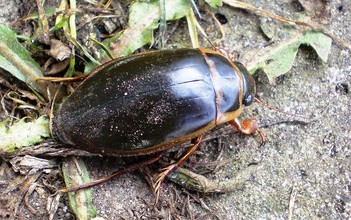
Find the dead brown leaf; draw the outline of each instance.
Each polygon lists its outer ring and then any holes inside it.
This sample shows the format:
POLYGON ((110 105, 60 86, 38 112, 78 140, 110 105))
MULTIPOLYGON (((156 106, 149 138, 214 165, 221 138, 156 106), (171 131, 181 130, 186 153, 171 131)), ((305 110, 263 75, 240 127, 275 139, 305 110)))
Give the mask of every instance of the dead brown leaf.
POLYGON ((320 18, 324 20, 330 17, 330 8, 326 1, 322 0, 299 0, 299 2, 305 10, 308 16, 312 17, 316 17, 320 18))
POLYGON ((300 3, 305 10, 307 16, 304 20, 305 22, 310 24, 316 27, 326 26, 330 23, 331 17, 331 9, 329 5, 329 4, 322 0, 315 0, 311 1, 305 0, 299 0, 300 3))
POLYGON ((54 75, 63 71, 68 67, 69 63, 69 59, 66 59, 62 61, 56 62, 55 61, 53 58, 51 58, 45 63, 44 68, 44 73, 42 73, 46 76, 50 75, 54 75))
POLYGON ((60 41, 55 39, 51 39, 50 44, 50 49, 48 52, 48 54, 54 58, 59 61, 62 61, 70 57, 71 53, 71 49, 66 45, 64 44, 60 41))

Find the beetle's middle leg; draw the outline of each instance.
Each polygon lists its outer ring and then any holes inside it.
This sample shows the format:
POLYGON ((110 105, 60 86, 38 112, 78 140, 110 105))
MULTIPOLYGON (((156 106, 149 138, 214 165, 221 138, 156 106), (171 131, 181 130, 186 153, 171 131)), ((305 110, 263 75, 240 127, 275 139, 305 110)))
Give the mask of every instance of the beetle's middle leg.
POLYGON ((265 138, 263 134, 259 128, 258 127, 257 121, 254 119, 248 118, 246 119, 242 122, 240 122, 238 118, 235 118, 235 119, 228 122, 236 129, 242 133, 248 135, 253 134, 257 131, 259 133, 261 140, 261 144, 262 146, 265 142, 265 138))
POLYGON ((165 177, 175 169, 183 164, 194 152, 200 144, 202 139, 202 135, 198 136, 200 137, 195 138, 192 140, 192 144, 193 144, 179 160, 171 164, 166 167, 162 168, 160 174, 159 172, 155 185, 155 187, 156 201, 158 200, 158 195, 161 184, 165 177))

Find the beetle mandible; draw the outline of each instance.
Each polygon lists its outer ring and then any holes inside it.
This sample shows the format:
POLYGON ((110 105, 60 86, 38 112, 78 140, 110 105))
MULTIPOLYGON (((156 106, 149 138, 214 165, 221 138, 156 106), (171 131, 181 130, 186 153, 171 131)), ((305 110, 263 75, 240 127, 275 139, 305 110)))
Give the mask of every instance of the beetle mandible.
POLYGON ((134 156, 150 154, 166 150, 187 141, 193 140, 193 144, 180 160, 165 168, 159 176, 158 183, 172 170, 181 165, 190 155, 200 143, 202 134, 218 125, 229 122, 238 130, 246 134, 253 134, 257 128, 256 120, 247 119, 242 124, 238 119, 243 107, 249 105, 253 102, 255 93, 255 82, 244 66, 238 62, 233 62, 224 55, 216 51, 202 48, 196 49, 182 49, 164 50, 133 55, 111 61, 95 69, 90 75, 68 98, 59 109, 53 120, 52 128, 54 136, 64 143, 91 152, 105 155, 124 156, 134 156))

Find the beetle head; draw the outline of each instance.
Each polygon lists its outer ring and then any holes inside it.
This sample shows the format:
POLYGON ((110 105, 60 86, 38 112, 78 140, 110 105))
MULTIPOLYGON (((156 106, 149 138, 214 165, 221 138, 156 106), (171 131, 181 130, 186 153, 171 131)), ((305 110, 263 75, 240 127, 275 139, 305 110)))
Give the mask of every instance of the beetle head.
POLYGON ((253 103, 256 91, 255 81, 252 76, 247 70, 242 63, 238 62, 235 62, 235 65, 238 67, 242 74, 243 78, 243 97, 242 104, 246 106, 248 106, 252 104, 253 103))

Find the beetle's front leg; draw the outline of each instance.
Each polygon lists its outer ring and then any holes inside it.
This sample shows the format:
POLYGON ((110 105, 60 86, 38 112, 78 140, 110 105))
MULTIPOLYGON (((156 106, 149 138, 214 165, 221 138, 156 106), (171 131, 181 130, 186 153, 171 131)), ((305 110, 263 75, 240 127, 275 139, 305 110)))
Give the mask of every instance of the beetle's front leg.
POLYGON ((229 121, 229 122, 233 127, 242 133, 247 135, 252 134, 257 130, 258 126, 257 121, 255 119, 249 118, 246 119, 242 122, 240 122, 238 118, 233 119, 235 120, 229 121))
POLYGON ((242 133, 248 135, 253 134, 257 131, 259 133, 261 140, 261 144, 262 146, 265 142, 265 138, 263 134, 259 128, 258 129, 258 124, 256 120, 251 118, 248 118, 246 119, 242 122, 240 122, 238 118, 233 119, 235 120, 229 121, 229 122, 233 127, 242 133))

